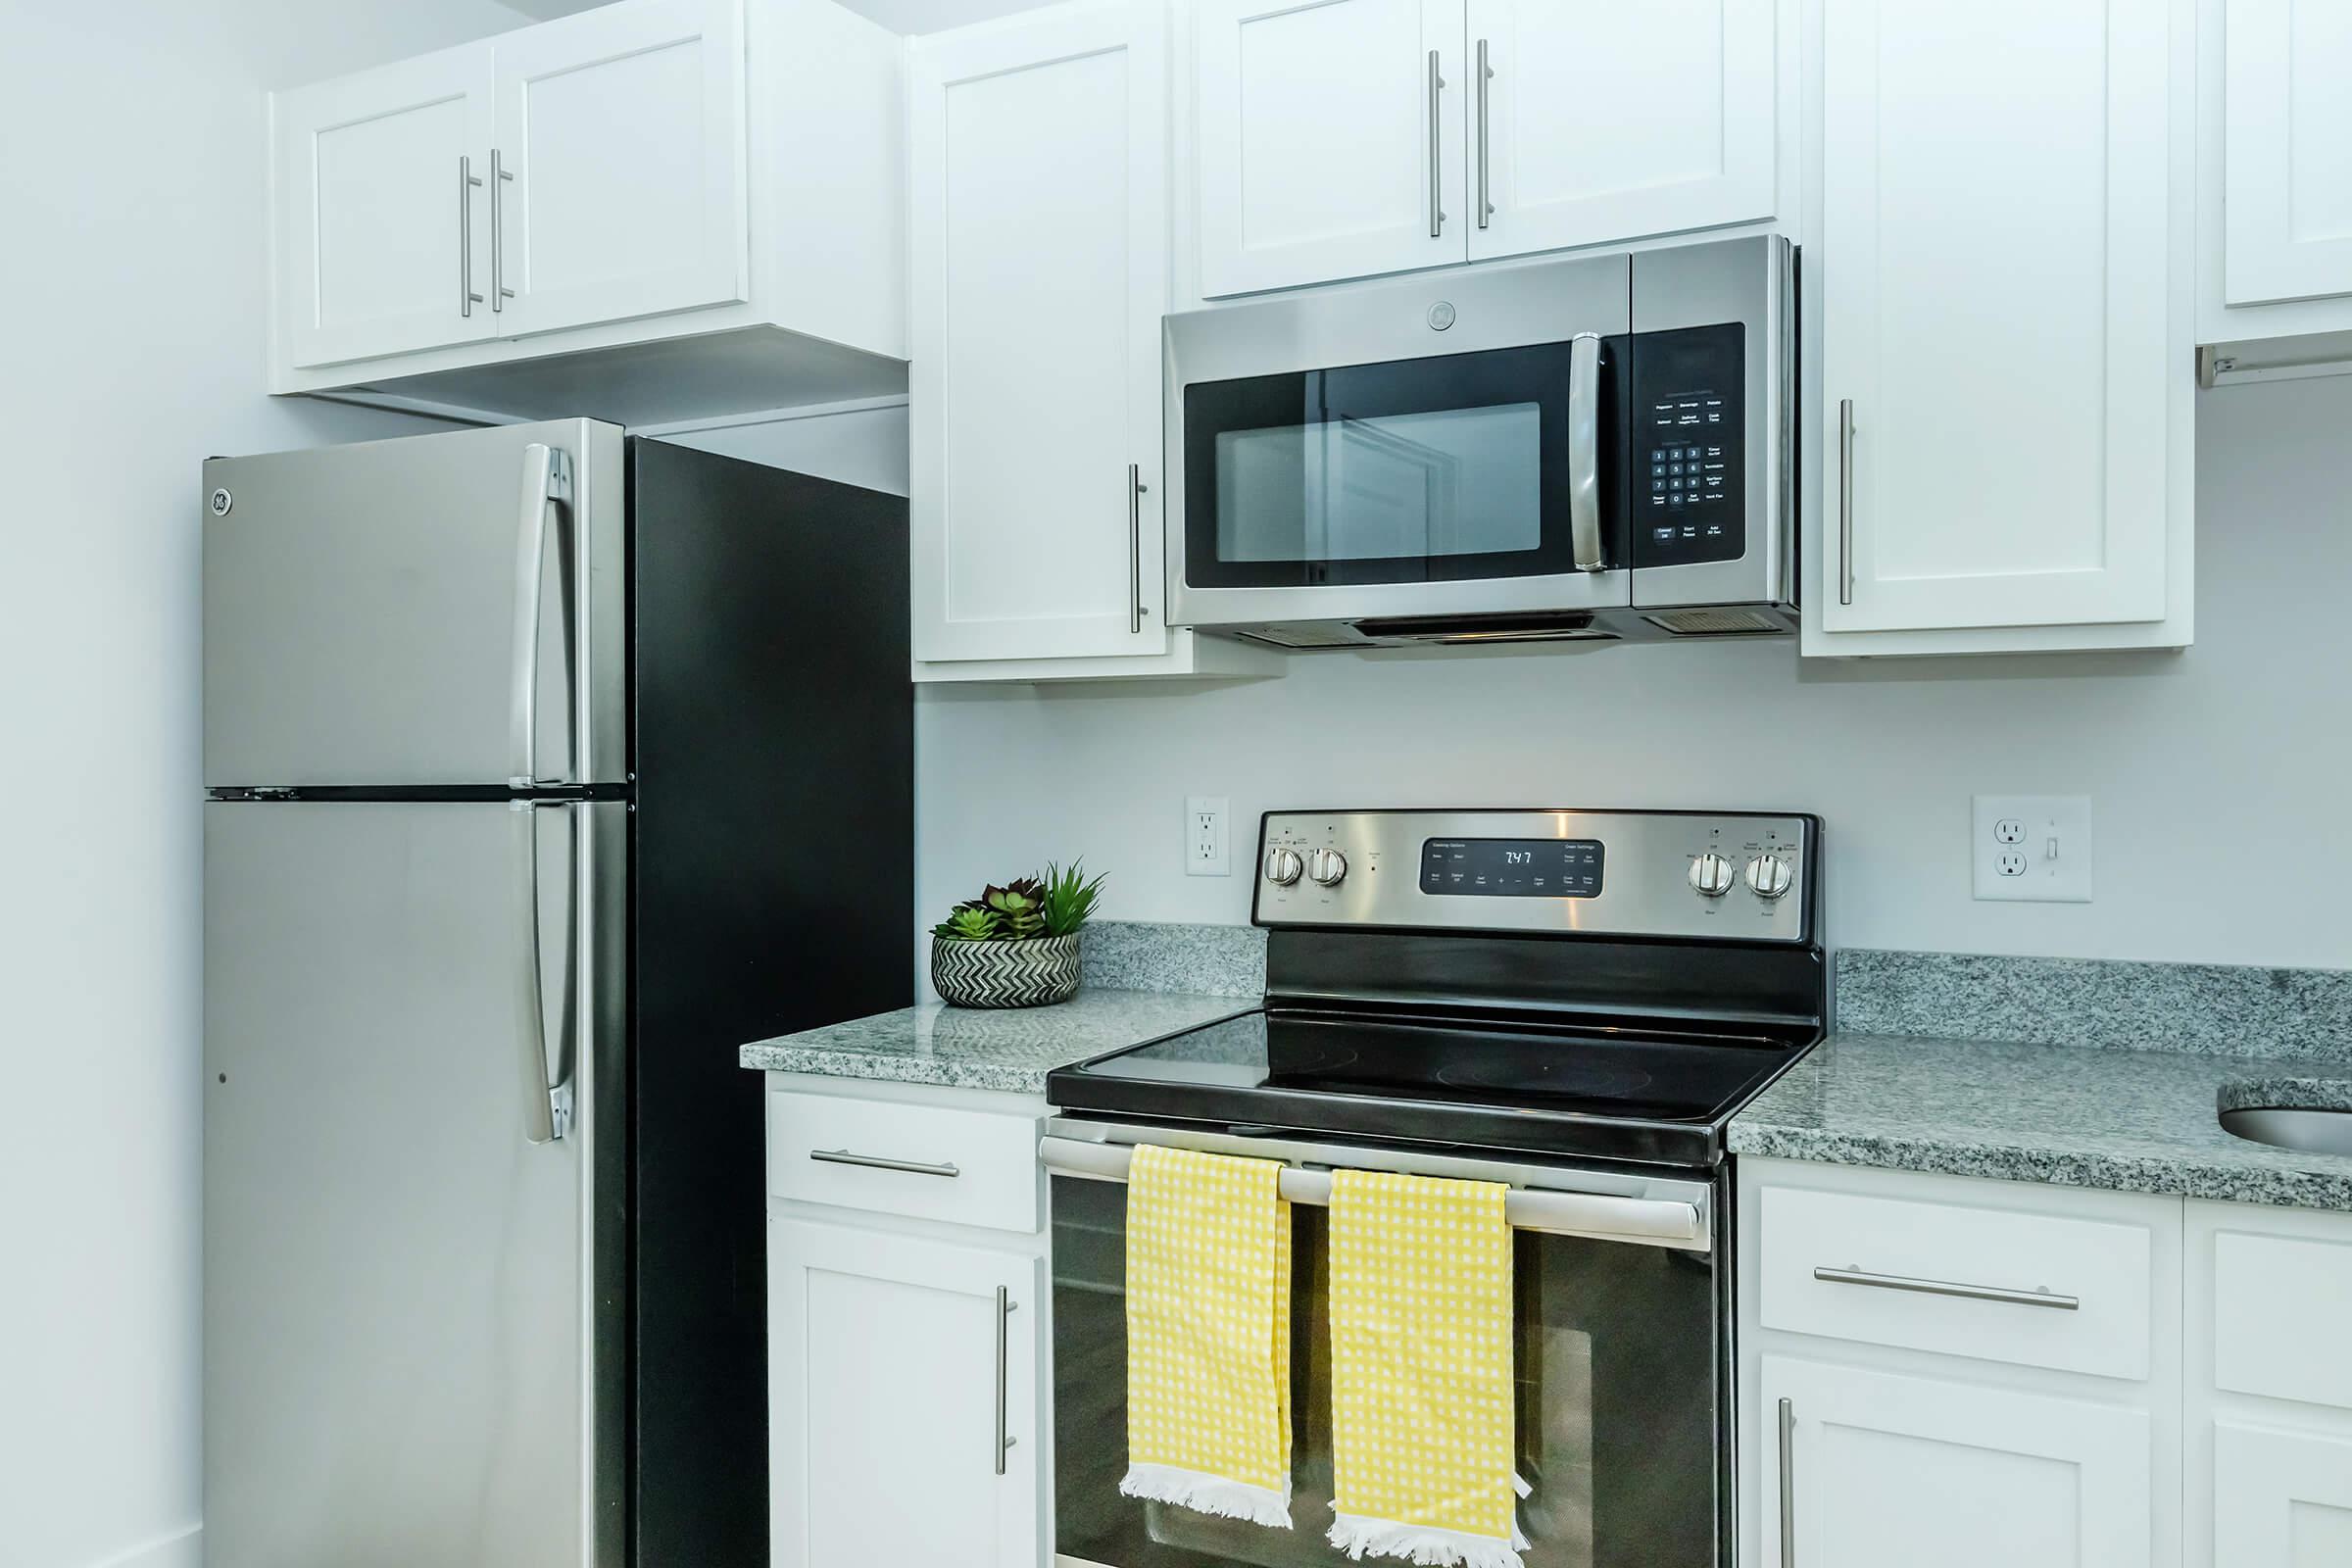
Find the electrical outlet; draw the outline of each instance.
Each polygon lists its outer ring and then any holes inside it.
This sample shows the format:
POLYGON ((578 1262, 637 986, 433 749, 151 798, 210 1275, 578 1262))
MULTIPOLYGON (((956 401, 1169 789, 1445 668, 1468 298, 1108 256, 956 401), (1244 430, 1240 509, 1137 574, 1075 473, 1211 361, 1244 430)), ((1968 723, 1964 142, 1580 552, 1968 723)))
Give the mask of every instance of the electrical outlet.
POLYGON ((1976 900, 2086 903, 2092 900, 2091 802, 2088 797, 1974 796, 1971 858, 1976 900))
POLYGON ((1189 797, 1186 801, 1186 871, 1189 876, 1226 876, 1232 874, 1228 840, 1229 801, 1223 797, 1189 797))

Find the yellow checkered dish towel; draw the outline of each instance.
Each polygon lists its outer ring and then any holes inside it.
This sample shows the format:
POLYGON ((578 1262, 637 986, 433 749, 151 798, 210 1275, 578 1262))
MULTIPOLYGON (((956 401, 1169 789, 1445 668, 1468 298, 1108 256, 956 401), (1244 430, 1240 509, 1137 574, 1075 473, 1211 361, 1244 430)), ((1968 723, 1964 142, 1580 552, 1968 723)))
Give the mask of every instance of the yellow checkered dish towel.
POLYGON ((1291 1528, 1290 1291, 1292 1243, 1289 1205, 1277 1195, 1278 1162, 1143 1146, 1131 1157, 1126 1217, 1129 1466, 1121 1493, 1283 1529, 1291 1528))
POLYGON ((1369 1555, 1402 1558, 1416 1564, 1522 1568, 1514 1498, 1526 1491, 1514 1474, 1512 1246, 1500 1184, 1341 1169, 1334 1174, 1330 1228, 1330 1288, 1336 1477, 1332 1544, 1357 1560, 1369 1555))

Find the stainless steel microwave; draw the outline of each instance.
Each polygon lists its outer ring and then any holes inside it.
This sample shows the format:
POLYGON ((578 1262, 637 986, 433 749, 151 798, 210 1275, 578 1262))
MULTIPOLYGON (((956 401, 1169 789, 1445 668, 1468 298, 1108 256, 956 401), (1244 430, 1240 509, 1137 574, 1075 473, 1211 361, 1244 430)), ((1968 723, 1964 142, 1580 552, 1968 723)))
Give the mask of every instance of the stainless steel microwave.
POLYGON ((1169 317, 1164 323, 1170 623, 1295 649, 1507 641, 1774 634, 1794 630, 1795 255, 1786 239, 1747 237, 1632 253, 1508 264, 1380 281, 1169 317))

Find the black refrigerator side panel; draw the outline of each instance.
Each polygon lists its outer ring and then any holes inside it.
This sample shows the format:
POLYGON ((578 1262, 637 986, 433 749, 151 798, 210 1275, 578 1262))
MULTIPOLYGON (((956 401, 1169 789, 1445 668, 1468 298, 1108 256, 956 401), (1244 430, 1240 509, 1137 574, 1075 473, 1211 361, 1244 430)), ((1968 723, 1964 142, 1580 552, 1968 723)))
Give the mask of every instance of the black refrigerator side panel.
POLYGON ((736 1064, 742 1043, 907 1005, 912 998, 912 705, 909 669, 906 503, 905 499, 648 440, 630 440, 635 838, 634 842, 633 1541, 639 1568, 759 1564, 768 1561, 766 1429, 763 1107, 760 1076, 736 1064))

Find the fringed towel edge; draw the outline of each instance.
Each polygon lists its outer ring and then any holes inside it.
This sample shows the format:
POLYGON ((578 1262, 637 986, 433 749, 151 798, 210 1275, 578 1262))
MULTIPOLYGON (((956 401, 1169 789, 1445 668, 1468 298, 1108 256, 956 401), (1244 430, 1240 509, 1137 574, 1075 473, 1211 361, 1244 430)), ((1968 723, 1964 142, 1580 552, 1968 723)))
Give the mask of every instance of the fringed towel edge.
POLYGON ((1368 1555, 1396 1558, 1428 1568, 1525 1568, 1519 1552, 1530 1544, 1514 1524, 1511 1541, 1454 1531, 1338 1513, 1327 1537, 1332 1544, 1358 1562, 1368 1555))
MULTIPOLYGON (((1134 1463, 1118 1486, 1122 1495, 1164 1502, 1214 1516, 1242 1519, 1266 1527, 1287 1530, 1293 1528, 1288 1485, 1279 1491, 1161 1464, 1134 1463)), ((1508 1568, 1521 1568, 1515 1557, 1508 1568)))

